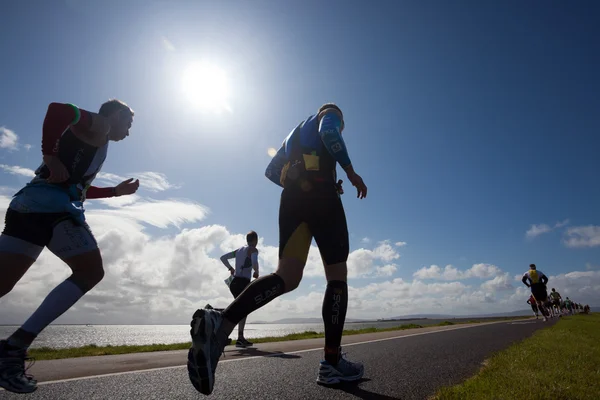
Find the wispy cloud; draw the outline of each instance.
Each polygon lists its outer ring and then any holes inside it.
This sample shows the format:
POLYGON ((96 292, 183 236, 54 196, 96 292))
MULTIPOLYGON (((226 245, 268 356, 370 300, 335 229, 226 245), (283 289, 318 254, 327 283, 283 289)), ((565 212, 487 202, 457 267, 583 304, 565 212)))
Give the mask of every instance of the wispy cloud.
POLYGON ((32 145, 30 144, 26 144, 23 146, 26 151, 29 151, 32 147, 32 145))
POLYGON ((367 244, 371 242, 371 239, 367 237, 365 237, 361 239, 361 242, 365 244, 367 244))
POLYGON ((141 188, 153 192, 160 192, 172 189, 176 189, 181 187, 180 185, 176 185, 169 182, 165 174, 151 171, 146 171, 144 172, 133 173, 126 177, 111 173, 100 172, 96 178, 99 182, 103 182, 108 184, 115 185, 130 178, 139 179, 141 188))
POLYGON ((5 172, 14 175, 19 175, 29 177, 33 177, 36 173, 31 169, 19 166, 12 166, 4 164, 0 164, 0 169, 1 169, 5 172))
POLYGON ((399 241, 401 242, 397 242, 394 244, 398 247, 403 247, 407 245, 407 242, 399 241))
POLYGON ((13 131, 3 126, 0 129, 0 148, 6 148, 4 149, 14 150, 18 148, 18 135, 13 131))
POLYGON ((481 263, 475 264, 469 269, 462 271, 451 265, 446 265, 443 269, 437 265, 432 265, 428 267, 424 267, 413 273, 413 277, 420 279, 452 280, 460 280, 472 278, 486 279, 499 276, 502 272, 500 268, 492 264, 481 263))
POLYGON ((174 45, 173 45, 171 41, 170 41, 165 37, 163 36, 161 40, 163 47, 168 51, 172 52, 176 50, 174 45))
POLYGON ((526 233, 526 238, 532 239, 543 234, 548 233, 554 230, 565 226, 569 224, 569 219, 565 219, 564 221, 558 222, 553 226, 546 224, 535 224, 531 225, 530 229, 526 233))
POLYGON ((577 248, 594 247, 600 246, 600 226, 588 225, 590 226, 585 226, 573 227, 568 229, 565 234, 564 243, 567 247, 573 248, 577 248))

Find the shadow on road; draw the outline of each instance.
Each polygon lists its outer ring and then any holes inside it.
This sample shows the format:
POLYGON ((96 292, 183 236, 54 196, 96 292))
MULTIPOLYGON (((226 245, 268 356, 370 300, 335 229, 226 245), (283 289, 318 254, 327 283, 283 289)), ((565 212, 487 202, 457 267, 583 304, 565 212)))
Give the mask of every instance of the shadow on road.
POLYGON ((353 395, 361 399, 378 400, 401 400, 401 397, 393 397, 386 395, 376 393, 363 389, 359 385, 361 383, 371 381, 367 378, 363 378, 358 381, 354 382, 346 382, 335 385, 329 386, 332 389, 336 390, 340 390, 353 395))
POLYGON ((236 351, 236 355, 255 356, 264 356, 275 357, 285 359, 297 359, 302 357, 297 355, 289 354, 278 352, 268 352, 260 350, 259 349, 250 347, 251 348, 236 348, 229 351, 231 352, 236 351))

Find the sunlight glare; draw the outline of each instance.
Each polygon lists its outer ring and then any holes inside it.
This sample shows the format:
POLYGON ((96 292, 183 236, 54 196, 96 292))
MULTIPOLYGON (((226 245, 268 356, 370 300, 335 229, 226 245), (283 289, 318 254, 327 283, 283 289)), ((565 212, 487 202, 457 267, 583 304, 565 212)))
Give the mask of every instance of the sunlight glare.
POLYGON ((196 63, 189 66, 184 72, 182 82, 184 90, 189 100, 196 106, 203 110, 218 112, 225 110, 231 110, 227 102, 229 95, 229 84, 225 72, 216 66, 204 63, 196 63))

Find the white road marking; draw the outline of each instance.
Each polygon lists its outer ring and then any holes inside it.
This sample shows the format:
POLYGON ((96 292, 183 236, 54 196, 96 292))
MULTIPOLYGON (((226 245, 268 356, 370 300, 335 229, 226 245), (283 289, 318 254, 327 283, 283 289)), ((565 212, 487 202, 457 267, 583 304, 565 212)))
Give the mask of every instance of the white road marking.
MULTIPOLYGON (((479 323, 474 325, 466 326, 458 326, 440 330, 397 336, 387 338, 377 339, 354 343, 343 344, 343 347, 353 346, 405 338, 424 335, 440 333, 462 329, 467 329, 487 325, 503 323, 511 324, 510 322, 504 321, 495 321, 493 322, 479 323)), ((94 375, 56 380, 51 381, 39 382, 38 385, 44 385, 97 378, 124 375, 129 374, 142 373, 186 367, 186 363, 182 365, 144 369, 94 375)), ((239 362, 241 361, 266 357, 276 357, 285 354, 297 354, 315 351, 323 351, 322 347, 317 348, 294 351, 275 353, 274 354, 254 356, 225 360, 220 360, 219 363, 239 362)))

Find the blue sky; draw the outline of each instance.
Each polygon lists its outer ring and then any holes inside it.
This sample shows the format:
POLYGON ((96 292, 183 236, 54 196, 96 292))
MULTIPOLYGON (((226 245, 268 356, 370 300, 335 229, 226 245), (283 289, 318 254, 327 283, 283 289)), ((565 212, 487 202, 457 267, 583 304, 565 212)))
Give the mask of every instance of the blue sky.
MULTIPOLYGON (((352 162, 370 189, 367 199, 359 201, 348 184, 344 198, 351 236, 351 250, 375 249, 385 240, 398 256, 379 259, 380 265, 394 263, 393 275, 355 281, 354 286, 383 285, 397 278, 414 283, 416 271, 424 267, 452 265, 463 272, 476 264, 491 264, 512 278, 510 291, 495 299, 498 310, 523 308, 524 301, 500 301, 521 293, 513 275, 522 274, 532 261, 548 275, 562 276, 566 292, 600 303, 600 187, 597 183, 600 116, 600 25, 600 5, 594 2, 475 2, 408 2, 382 1, 370 8, 365 2, 187 1, 32 1, 4 6, 0 27, 0 47, 4 53, 0 65, 0 125, 18 135, 17 149, 0 148, 0 163, 6 166, 0 180, 7 193, 27 182, 28 177, 8 172, 14 165, 34 170, 40 161, 41 125, 47 105, 52 101, 71 102, 94 112, 107 98, 116 97, 129 103, 137 114, 129 139, 111 146, 103 171, 128 178, 134 172, 153 171, 168 179, 170 189, 138 193, 156 200, 185 199, 208 208, 208 214, 191 223, 163 228, 144 225, 150 237, 175 236, 182 230, 217 225, 236 235, 254 228, 268 246, 277 246, 278 188, 262 175, 270 159, 267 148, 277 148, 290 130, 325 102, 334 101, 343 109, 346 122, 344 136, 352 162), (200 60, 209 62, 225 71, 230 85, 229 112, 213 113, 196 107, 182 91, 181 77, 188 64, 200 60), (525 235, 538 224, 535 237, 525 235), (578 271, 584 275, 564 276, 578 271)), ((310 296, 323 279, 309 276, 296 295, 310 296)), ((461 280, 478 292, 482 280, 461 280)), ((411 313, 408 305, 397 312, 411 313)))

